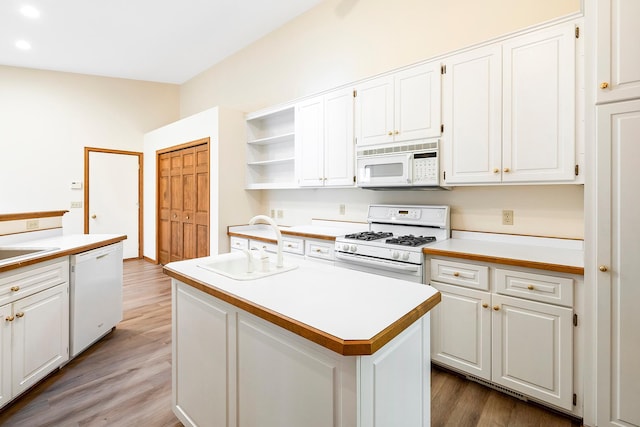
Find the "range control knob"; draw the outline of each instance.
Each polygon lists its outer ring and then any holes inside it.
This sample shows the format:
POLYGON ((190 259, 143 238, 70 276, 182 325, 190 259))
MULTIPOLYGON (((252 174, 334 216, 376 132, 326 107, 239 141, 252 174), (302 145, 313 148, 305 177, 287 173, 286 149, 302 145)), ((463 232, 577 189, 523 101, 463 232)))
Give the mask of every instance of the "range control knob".
POLYGON ((398 259, 400 257, 400 253, 396 250, 392 250, 391 254, 394 259, 398 259))
POLYGON ((349 246, 351 247, 350 248, 351 252, 356 252, 357 250, 357 246, 353 244, 349 246))
POLYGON ((407 260, 408 260, 410 256, 409 252, 404 252, 402 255, 402 259, 406 261, 407 260))
POLYGON ((350 245, 346 243, 345 242, 342 246, 342 250, 345 251, 349 251, 349 247, 350 245))

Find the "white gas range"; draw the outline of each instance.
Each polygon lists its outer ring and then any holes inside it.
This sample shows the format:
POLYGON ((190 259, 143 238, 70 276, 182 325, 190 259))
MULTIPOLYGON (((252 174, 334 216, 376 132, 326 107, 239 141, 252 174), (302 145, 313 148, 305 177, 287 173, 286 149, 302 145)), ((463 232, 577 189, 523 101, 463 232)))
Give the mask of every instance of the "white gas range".
POLYGON ((450 235, 450 221, 449 206, 437 206, 415 205, 408 206, 396 205, 369 205, 367 220, 369 224, 369 231, 347 234, 335 239, 335 254, 337 266, 358 270, 421 283, 423 279, 423 259, 422 248, 437 241, 448 239, 450 235))

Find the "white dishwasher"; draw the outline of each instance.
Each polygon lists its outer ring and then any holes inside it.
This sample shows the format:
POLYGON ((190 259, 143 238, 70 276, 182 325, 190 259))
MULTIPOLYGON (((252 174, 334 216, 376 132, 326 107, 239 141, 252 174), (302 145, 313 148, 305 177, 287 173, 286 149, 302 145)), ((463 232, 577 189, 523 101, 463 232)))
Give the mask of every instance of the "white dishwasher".
POLYGON ((70 356, 74 357, 110 331, 122 320, 123 312, 123 248, 122 241, 114 244, 70 256, 70 356))

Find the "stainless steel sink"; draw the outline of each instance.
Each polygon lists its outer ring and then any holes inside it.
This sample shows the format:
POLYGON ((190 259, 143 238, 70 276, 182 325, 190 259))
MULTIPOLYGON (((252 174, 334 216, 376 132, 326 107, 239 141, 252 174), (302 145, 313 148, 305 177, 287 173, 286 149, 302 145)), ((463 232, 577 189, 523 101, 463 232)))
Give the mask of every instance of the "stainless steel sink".
POLYGON ((17 247, 0 247, 0 262, 5 261, 15 261, 20 259, 29 257, 32 255, 53 251, 60 248, 39 248, 17 247))

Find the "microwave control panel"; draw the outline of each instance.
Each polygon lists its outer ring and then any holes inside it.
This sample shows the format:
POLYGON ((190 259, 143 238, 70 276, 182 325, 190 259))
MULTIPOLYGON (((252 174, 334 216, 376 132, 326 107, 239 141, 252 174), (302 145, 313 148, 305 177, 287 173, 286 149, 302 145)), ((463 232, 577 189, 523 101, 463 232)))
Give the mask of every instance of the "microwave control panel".
POLYGON ((439 170, 437 153, 433 152, 429 153, 415 154, 413 162, 413 185, 438 184, 438 180, 439 170))

